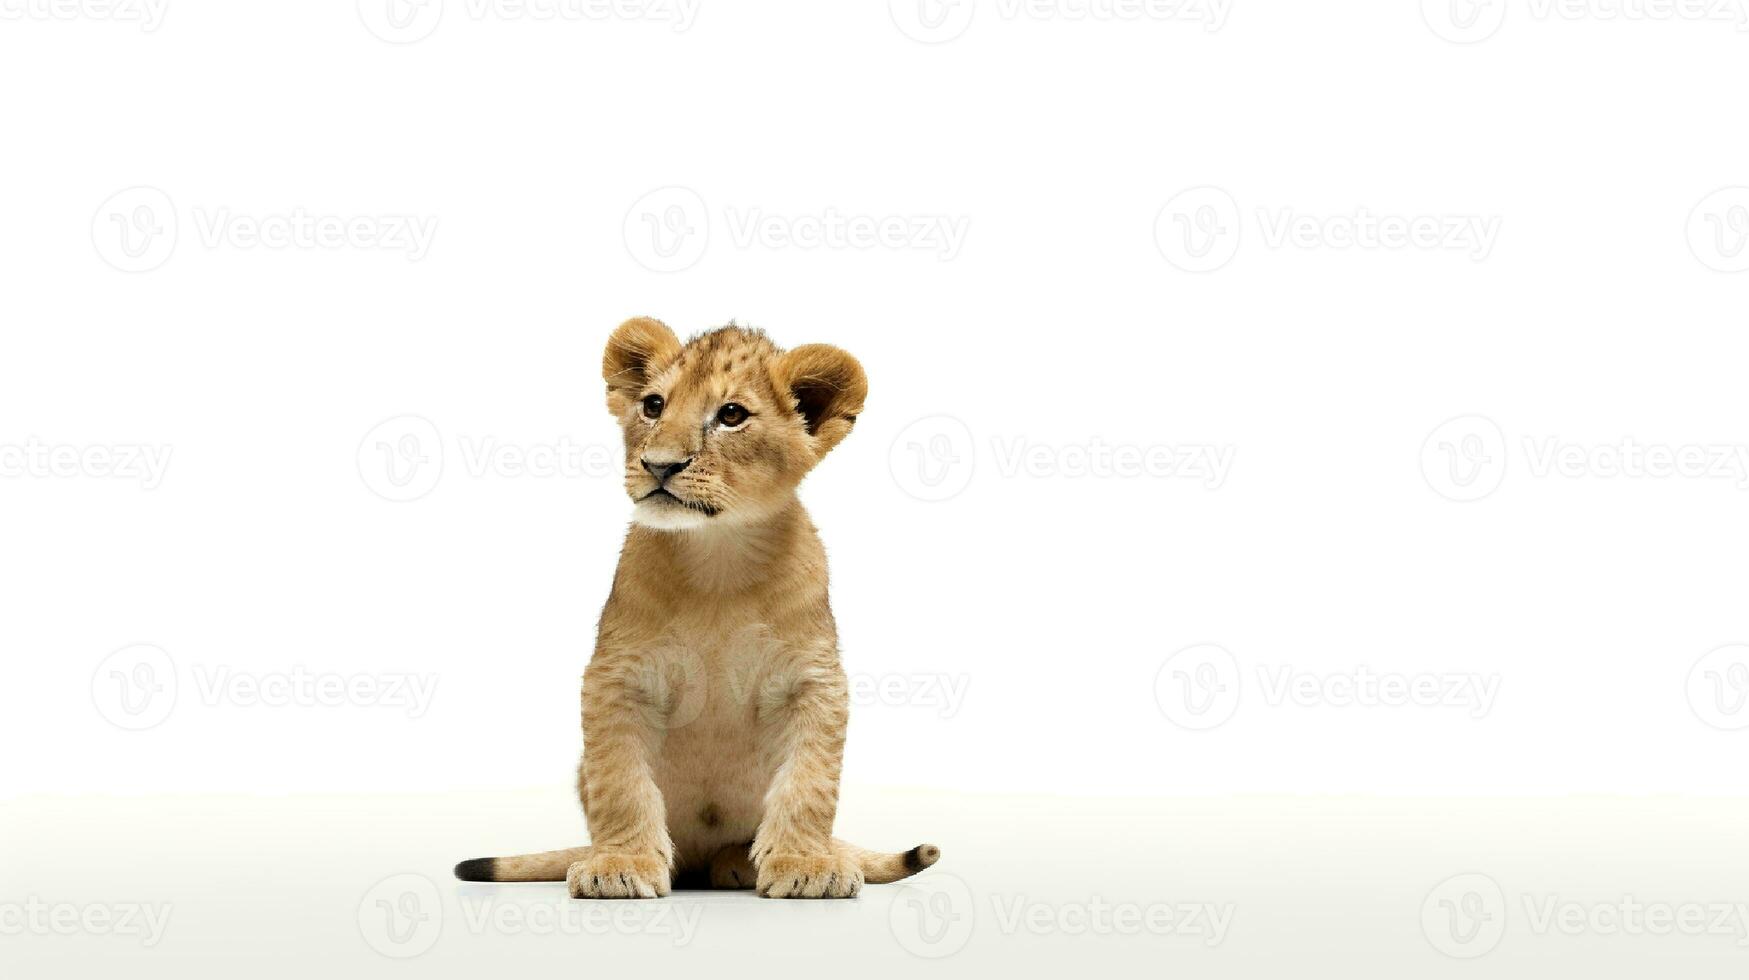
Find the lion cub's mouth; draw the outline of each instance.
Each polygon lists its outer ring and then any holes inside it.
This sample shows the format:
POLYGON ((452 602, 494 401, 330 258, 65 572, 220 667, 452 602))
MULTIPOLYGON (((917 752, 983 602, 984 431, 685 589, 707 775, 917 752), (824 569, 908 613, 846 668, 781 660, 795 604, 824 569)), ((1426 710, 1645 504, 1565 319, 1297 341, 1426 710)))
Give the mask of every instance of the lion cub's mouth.
POLYGON ((679 497, 663 487, 659 487, 640 499, 639 503, 654 501, 673 506, 680 506, 710 516, 714 516, 719 513, 718 509, 709 505, 694 501, 687 500, 679 497))

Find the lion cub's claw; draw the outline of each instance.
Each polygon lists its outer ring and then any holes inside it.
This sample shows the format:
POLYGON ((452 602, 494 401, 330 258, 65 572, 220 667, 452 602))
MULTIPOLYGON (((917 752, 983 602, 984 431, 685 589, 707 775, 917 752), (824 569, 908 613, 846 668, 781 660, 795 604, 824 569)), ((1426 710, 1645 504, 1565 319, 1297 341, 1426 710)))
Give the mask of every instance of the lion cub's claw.
POLYGON ((610 854, 593 855, 568 867, 566 881, 571 898, 654 898, 667 895, 670 889, 669 868, 658 854, 610 854))
POLYGON ((864 879, 861 867, 854 861, 836 854, 816 855, 774 854, 765 857, 758 867, 757 892, 763 898, 850 898, 858 895, 864 879))

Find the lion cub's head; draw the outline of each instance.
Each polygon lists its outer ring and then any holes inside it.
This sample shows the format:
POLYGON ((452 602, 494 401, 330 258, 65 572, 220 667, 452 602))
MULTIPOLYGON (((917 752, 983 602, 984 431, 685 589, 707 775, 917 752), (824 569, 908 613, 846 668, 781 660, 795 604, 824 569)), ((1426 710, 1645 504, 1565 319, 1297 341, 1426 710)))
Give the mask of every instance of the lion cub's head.
POLYGON ((667 326, 652 318, 635 318, 615 329, 602 359, 608 407, 624 429, 626 449, 625 483, 637 523, 657 529, 685 529, 756 521, 781 509, 805 474, 850 431, 866 395, 866 378, 858 362, 846 352, 826 345, 807 345, 783 352, 760 332, 732 325, 701 334, 683 345, 667 326))

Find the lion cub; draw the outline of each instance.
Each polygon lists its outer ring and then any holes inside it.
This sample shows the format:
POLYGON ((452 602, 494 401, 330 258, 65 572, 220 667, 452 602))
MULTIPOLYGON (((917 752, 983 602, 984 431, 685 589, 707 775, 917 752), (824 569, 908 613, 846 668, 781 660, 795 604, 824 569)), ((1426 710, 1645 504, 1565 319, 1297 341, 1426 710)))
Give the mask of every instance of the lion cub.
POLYGON ((766 897, 853 897, 865 881, 894 882, 937 862, 939 849, 925 844, 898 855, 869 852, 832 837, 848 712, 847 682, 839 660, 822 545, 794 490, 808 471, 850 432, 866 396, 866 377, 854 357, 827 345, 806 345, 784 353, 759 332, 730 325, 682 342, 660 321, 641 317, 622 324, 609 339, 603 362, 608 408, 625 431, 625 488, 634 503, 633 517, 582 685, 584 752, 577 783, 592 845, 544 853, 466 861, 455 868, 459 879, 477 881, 566 881, 573 898, 620 898, 665 896, 675 878, 726 888, 754 887, 766 897))

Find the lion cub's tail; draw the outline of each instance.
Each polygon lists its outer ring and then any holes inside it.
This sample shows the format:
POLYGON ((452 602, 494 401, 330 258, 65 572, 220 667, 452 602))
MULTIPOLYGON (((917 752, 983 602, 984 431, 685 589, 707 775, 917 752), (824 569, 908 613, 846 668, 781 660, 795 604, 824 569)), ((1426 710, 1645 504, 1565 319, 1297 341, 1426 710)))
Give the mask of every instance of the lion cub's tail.
POLYGON ((568 868, 573 864, 587 858, 591 851, 589 846, 578 847, 514 856, 477 858, 461 862, 453 869, 457 878, 464 881, 499 882, 565 882, 568 868))
POLYGON ((927 844, 914 847, 902 853, 884 853, 869 851, 835 838, 833 842, 860 862, 866 883, 884 884, 901 880, 935 864, 940 859, 940 849, 934 845, 927 844))
MULTIPOLYGON (((461 862, 453 869, 457 878, 464 881, 497 882, 563 882, 571 865, 588 857, 592 848, 584 846, 515 856, 479 858, 461 862)), ((834 838, 834 844, 859 861, 867 883, 891 883, 910 876, 936 863, 940 857, 940 849, 934 845, 920 845, 902 853, 883 853, 870 851, 834 838)))

